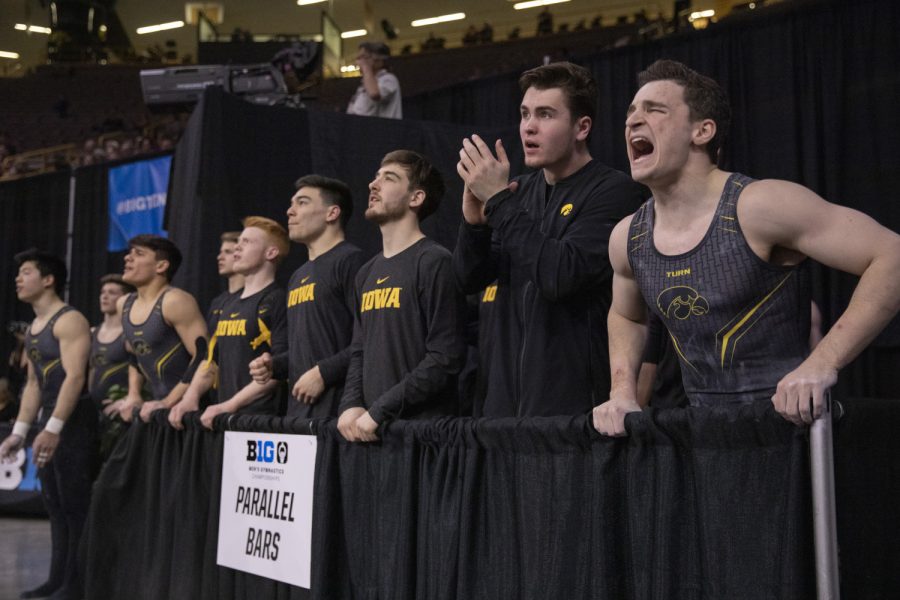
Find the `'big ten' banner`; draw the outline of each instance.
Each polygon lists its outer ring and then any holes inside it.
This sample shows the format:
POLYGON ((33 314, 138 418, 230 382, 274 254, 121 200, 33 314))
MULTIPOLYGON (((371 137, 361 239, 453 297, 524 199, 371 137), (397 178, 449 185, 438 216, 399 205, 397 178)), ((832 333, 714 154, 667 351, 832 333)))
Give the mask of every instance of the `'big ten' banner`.
POLYGON ((308 589, 310 584, 311 542, 314 475, 317 441, 314 436, 226 432, 224 442, 217 564, 308 589))
POLYGON ((136 235, 144 233, 164 236, 163 223, 172 156, 165 156, 160 158, 132 163, 110 169, 108 176, 108 206, 109 218, 108 251, 117 252, 127 249, 127 241, 136 235))

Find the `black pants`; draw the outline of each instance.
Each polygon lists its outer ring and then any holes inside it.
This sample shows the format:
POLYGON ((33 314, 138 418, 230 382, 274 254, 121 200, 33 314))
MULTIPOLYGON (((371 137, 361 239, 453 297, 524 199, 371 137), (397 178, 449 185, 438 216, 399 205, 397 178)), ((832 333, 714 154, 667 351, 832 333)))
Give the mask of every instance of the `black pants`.
POLYGON ((97 421, 96 410, 89 398, 82 398, 60 435, 60 441, 51 461, 38 470, 42 494, 50 520, 52 549, 50 572, 48 582, 52 588, 66 587, 79 595, 83 589, 78 567, 78 547, 90 504, 91 489, 97 466, 97 421))

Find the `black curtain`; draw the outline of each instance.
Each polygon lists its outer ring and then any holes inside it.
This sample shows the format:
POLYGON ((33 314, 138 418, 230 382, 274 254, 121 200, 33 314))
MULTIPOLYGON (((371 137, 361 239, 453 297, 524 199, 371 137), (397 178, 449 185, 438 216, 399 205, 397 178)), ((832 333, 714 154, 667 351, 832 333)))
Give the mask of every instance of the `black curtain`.
MULTIPOLYGON (((383 156, 390 151, 403 148, 418 151, 430 158, 443 175, 448 189, 437 212, 422 223, 424 233, 451 249, 454 245, 461 214, 462 182, 456 173, 457 149, 472 131, 470 127, 408 120, 391 120, 254 105, 226 93, 219 88, 208 88, 198 105, 177 148, 167 208, 167 224, 170 238, 182 248, 186 258, 174 282, 194 294, 203 308, 225 285, 213 267, 223 231, 240 229, 240 220, 247 215, 264 215, 285 224, 285 213, 295 189, 293 183, 302 175, 315 173, 340 179, 349 185, 354 195, 354 211, 347 228, 347 238, 371 256, 382 248, 379 230, 363 218, 368 198, 368 183, 372 180, 383 156)), ((522 151, 514 130, 487 129, 484 133, 492 141, 501 136, 515 165, 521 163, 522 151)), ((283 282, 307 259, 304 247, 295 244, 287 260, 279 268, 279 280, 283 282)))
POLYGON ((31 309, 16 299, 13 281, 17 271, 12 257, 18 252, 34 247, 65 257, 67 250, 70 189, 71 179, 75 179, 74 214, 72 245, 72 260, 68 286, 69 303, 84 313, 92 324, 101 320, 98 298, 100 277, 107 273, 121 273, 123 252, 111 253, 107 252, 108 216, 108 169, 136 160, 132 160, 79 168, 71 172, 54 173, 0 184, 0 258, 0 323, 5 329, 0 336, 1 376, 6 373, 6 358, 12 348, 12 339, 5 331, 6 324, 12 319, 29 321, 34 317, 31 309))
POLYGON ((9 182, 0 186, 0 258, 0 324, 3 328, 0 338, 0 373, 5 374, 7 370, 7 358, 13 347, 13 338, 6 331, 6 325, 12 320, 32 321, 34 315, 28 306, 16 299, 14 280, 18 271, 13 259, 15 254, 33 246, 65 257, 68 213, 69 177, 67 173, 56 173, 36 177, 9 182))
MULTIPOLYGON (((84 549, 88 598, 307 598, 307 591, 215 565, 224 429, 317 435, 311 598, 408 598, 437 599, 554 598, 589 599, 813 598, 815 590, 806 430, 792 427, 764 404, 733 413, 702 409, 651 410, 628 416, 629 438, 614 440, 597 435, 585 416, 525 419, 448 419, 387 424, 376 444, 349 444, 338 435, 335 420, 312 421, 266 417, 218 417, 215 432, 205 431, 193 417, 184 433, 171 430, 160 411, 149 424, 134 423, 96 482, 84 549)), ((900 438, 892 434, 900 424, 896 403, 857 399, 835 427, 835 461, 842 594, 849 599, 900 597, 898 518, 896 507, 900 499, 900 438)))

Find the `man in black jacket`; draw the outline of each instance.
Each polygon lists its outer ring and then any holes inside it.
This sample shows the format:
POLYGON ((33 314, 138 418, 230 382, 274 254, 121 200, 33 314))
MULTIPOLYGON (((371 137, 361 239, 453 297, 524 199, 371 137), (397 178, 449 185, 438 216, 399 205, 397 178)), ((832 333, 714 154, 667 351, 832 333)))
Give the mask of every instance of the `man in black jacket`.
POLYGON ((555 63, 526 71, 519 80, 522 92, 520 131, 526 166, 537 170, 509 182, 510 163, 500 140, 495 143, 496 156, 478 135, 464 140, 457 169, 464 182, 463 217, 453 261, 457 278, 465 293, 475 293, 496 279, 498 284, 484 411, 485 416, 545 416, 586 412, 606 398, 610 383, 606 321, 611 299, 611 270, 607 250, 609 235, 617 221, 635 211, 645 195, 642 188, 625 175, 593 160, 587 147, 598 96, 597 85, 587 70, 570 63, 555 63))

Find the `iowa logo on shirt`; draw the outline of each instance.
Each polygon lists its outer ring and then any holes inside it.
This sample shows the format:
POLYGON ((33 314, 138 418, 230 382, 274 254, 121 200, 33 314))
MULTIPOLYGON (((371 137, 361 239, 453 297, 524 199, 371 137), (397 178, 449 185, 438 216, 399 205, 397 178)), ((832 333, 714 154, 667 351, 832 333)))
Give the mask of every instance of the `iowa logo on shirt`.
POLYGON ((560 211, 560 215, 565 216, 567 216, 572 212, 573 208, 573 204, 571 203, 566 203, 561 207, 560 211))
POLYGON ((220 320, 217 325, 215 335, 219 337, 238 336, 247 336, 246 319, 229 319, 227 320, 220 320))
POLYGON ((387 287, 377 289, 363 293, 362 298, 360 312, 366 312, 372 310, 377 310, 391 308, 400 309, 400 295, 402 288, 398 287, 387 287))
POLYGON ((142 339, 137 339, 130 342, 131 347, 133 353, 137 356, 145 356, 151 353, 152 349, 149 343, 142 339))
POLYGON ((674 286, 664 290, 658 295, 657 304, 660 311, 668 318, 675 318, 681 320, 685 320, 692 316, 701 316, 709 313, 709 303, 698 291, 688 286, 674 286))
POLYGON ((315 299, 315 283, 311 283, 299 286, 290 291, 288 301, 288 306, 289 308, 302 303, 316 300, 315 299))
POLYGON ((29 359, 36 363, 40 363, 42 360, 42 354, 38 348, 34 346, 28 349, 28 355, 29 359))
POLYGON ((93 354, 90 358, 89 363, 92 367, 97 368, 106 366, 108 362, 106 354, 107 354, 107 347, 99 347, 97 353, 93 354))

